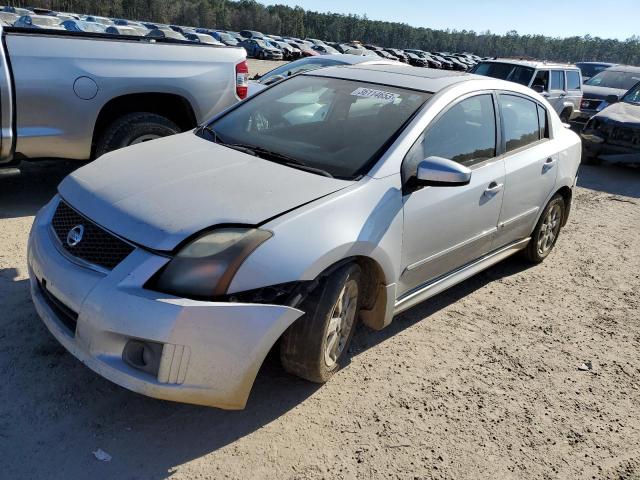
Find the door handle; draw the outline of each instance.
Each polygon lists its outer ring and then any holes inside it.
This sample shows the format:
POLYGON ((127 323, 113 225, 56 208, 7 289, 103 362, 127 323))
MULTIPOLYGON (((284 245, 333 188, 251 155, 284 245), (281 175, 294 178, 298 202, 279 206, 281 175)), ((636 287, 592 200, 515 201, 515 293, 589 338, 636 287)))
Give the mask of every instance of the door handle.
POLYGON ((550 157, 548 158, 547 158, 543 166, 543 172, 545 172, 554 166, 556 162, 556 159, 551 157, 550 157))
POLYGON ((491 195, 495 195, 497 193, 503 188, 503 184, 492 181, 487 188, 484 193, 489 196, 491 195))

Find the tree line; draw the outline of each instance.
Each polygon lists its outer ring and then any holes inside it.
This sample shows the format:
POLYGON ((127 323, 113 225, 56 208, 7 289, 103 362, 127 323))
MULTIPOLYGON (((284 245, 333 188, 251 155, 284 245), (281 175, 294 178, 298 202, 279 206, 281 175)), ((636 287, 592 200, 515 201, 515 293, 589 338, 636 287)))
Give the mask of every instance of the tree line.
POLYGON ((365 16, 308 11, 301 8, 278 5, 266 6, 253 0, 111 0, 107 2, 100 0, 22 0, 12 3, 16 6, 40 7, 60 11, 180 25, 229 30, 250 29, 272 34, 344 42, 355 40, 387 47, 402 48, 414 48, 432 51, 472 52, 482 56, 503 56, 533 58, 543 60, 570 62, 598 60, 636 65, 640 64, 640 37, 635 35, 626 40, 605 39, 588 35, 563 38, 557 38, 540 35, 522 35, 513 30, 503 35, 490 32, 476 32, 472 30, 440 30, 423 27, 413 27, 403 23, 372 20, 365 16))

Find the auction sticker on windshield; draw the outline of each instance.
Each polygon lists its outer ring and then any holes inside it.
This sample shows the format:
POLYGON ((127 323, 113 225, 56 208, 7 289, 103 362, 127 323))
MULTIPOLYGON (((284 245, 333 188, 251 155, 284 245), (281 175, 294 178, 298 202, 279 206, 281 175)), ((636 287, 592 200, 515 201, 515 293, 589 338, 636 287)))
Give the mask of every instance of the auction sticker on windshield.
POLYGON ((400 95, 396 93, 379 90, 361 87, 351 93, 351 95, 361 97, 372 97, 389 103, 393 103, 400 95))

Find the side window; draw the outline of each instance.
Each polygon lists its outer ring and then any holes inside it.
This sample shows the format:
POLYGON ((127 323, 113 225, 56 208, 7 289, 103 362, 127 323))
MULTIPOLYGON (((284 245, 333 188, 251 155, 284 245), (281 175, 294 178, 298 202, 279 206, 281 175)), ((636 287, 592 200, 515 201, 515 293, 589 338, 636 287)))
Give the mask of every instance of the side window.
POLYGON ((507 152, 512 151, 538 141, 540 128, 538 116, 537 104, 534 102, 521 97, 501 94, 499 100, 504 127, 504 133, 507 152))
POLYGON ((565 85, 564 78, 564 71, 558 70, 551 70, 551 79, 550 90, 564 90, 565 85))
POLYGON ((549 138, 548 119, 547 112, 545 108, 539 105, 538 106, 538 114, 540 133, 539 138, 542 139, 549 138))
POLYGON ((532 83, 532 88, 537 86, 542 88, 544 92, 545 91, 549 91, 549 70, 541 70, 537 72, 537 73, 532 83))
POLYGON ((572 70, 566 70, 567 86, 567 90, 581 90, 581 86, 580 75, 578 71, 572 70))
POLYGON ((484 94, 465 99, 455 104, 433 123, 426 130, 409 151, 405 159, 403 170, 405 178, 412 176, 416 171, 418 163, 431 156, 436 156, 452 160, 467 166, 475 164, 494 157, 496 153, 496 136, 495 113, 492 95, 484 94))

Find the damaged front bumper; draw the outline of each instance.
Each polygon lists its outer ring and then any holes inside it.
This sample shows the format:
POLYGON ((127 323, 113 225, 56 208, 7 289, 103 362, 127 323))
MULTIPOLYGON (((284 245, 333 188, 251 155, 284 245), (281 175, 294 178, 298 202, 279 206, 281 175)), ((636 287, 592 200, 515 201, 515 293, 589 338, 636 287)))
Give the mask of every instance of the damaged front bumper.
POLYGON ((146 281, 166 263, 166 258, 138 248, 110 272, 101 272, 76 263, 62 253, 50 228, 50 218, 57 204, 55 199, 36 216, 29 239, 28 259, 32 296, 37 312, 56 339, 70 352, 95 372, 117 384, 136 392, 156 398, 230 409, 244 408, 256 375, 266 355, 280 336, 303 312, 295 308, 279 305, 198 301, 170 296, 142 288, 146 281), (135 367, 122 356, 126 346, 132 342, 160 345, 158 368, 151 372, 135 367))
POLYGON ((603 124, 593 120, 587 125, 581 134, 584 152, 584 155, 590 157, 617 163, 640 164, 640 129, 638 125, 632 127, 624 125, 612 124, 603 124))

